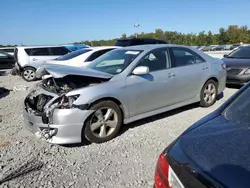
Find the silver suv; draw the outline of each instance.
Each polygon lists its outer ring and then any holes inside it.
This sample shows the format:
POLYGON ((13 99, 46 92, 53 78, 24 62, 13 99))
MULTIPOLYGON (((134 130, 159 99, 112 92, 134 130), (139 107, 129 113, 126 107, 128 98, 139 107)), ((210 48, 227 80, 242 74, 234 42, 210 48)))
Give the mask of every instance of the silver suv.
POLYGON ((22 76, 24 80, 29 81, 33 81, 36 79, 35 74, 37 68, 45 61, 57 58, 58 57, 66 54, 70 52, 70 50, 63 46, 23 46, 19 47, 16 47, 14 53, 14 58, 15 56, 17 63, 16 61, 15 68, 16 68, 18 73, 22 76))

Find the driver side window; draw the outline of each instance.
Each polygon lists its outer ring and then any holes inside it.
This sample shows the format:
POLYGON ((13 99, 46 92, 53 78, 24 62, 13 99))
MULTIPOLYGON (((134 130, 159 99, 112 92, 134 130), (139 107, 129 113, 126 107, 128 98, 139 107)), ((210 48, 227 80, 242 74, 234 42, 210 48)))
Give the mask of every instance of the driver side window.
POLYGON ((158 71, 170 68, 171 67, 170 58, 168 50, 169 49, 163 48, 159 49, 157 49, 153 50, 146 55, 138 64, 136 67, 141 66, 147 66, 149 68, 150 72, 158 71))

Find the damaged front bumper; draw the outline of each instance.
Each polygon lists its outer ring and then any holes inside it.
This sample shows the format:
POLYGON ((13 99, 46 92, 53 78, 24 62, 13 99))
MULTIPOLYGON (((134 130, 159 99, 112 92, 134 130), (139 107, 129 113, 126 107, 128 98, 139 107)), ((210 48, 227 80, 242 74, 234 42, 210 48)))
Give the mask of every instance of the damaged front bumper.
MULTIPOLYGON (((85 121, 93 111, 89 110, 83 110, 76 108, 68 109, 64 109, 48 108, 49 104, 56 100, 59 96, 53 93, 51 93, 41 88, 40 88, 32 92, 34 93, 31 95, 36 98, 33 100, 37 103, 41 103, 45 101, 38 101, 40 95, 49 96, 45 102, 46 104, 42 105, 43 111, 38 113, 31 110, 25 101, 23 112, 25 127, 27 129, 33 133, 38 137, 47 141, 54 144, 67 144, 80 143, 82 140, 82 129, 85 121)), ((29 94, 24 101, 31 98, 29 94)))

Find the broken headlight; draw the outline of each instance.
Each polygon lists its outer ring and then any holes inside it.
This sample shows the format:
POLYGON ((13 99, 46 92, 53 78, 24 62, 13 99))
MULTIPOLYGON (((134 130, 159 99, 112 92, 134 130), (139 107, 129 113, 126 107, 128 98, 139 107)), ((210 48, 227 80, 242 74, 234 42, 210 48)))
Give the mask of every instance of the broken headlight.
POLYGON ((74 101, 78 100, 76 99, 81 95, 77 95, 69 96, 63 95, 60 100, 59 102, 59 106, 63 109, 68 109, 73 108, 73 105, 74 101))
POLYGON ((52 105, 56 105, 58 107, 56 108, 62 109, 66 109, 77 108, 83 110, 85 110, 88 106, 88 104, 78 105, 73 104, 78 98, 81 95, 76 95, 68 96, 64 95, 60 97, 55 101, 54 101, 52 105))

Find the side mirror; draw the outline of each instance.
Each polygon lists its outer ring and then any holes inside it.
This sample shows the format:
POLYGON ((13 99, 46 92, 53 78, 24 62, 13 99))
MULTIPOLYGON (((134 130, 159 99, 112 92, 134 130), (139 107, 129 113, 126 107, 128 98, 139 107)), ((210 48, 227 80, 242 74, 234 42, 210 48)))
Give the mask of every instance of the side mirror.
POLYGON ((146 66, 139 66, 135 68, 132 73, 135 75, 144 75, 149 74, 149 68, 146 66))
POLYGON ((226 58, 228 57, 228 54, 224 54, 223 57, 226 58))

